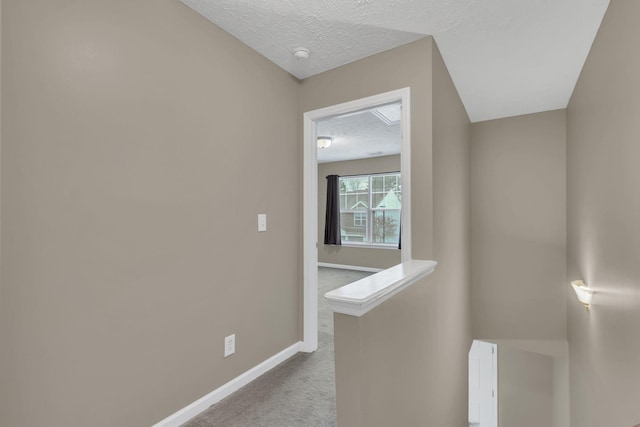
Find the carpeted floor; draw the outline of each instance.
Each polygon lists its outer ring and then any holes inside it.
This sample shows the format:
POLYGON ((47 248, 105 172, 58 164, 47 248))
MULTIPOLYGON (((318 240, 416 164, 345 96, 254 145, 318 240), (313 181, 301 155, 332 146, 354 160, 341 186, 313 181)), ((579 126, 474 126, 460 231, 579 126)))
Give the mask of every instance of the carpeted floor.
POLYGON ((318 274, 319 302, 319 349, 311 354, 301 353, 286 361, 227 398, 218 403, 188 422, 182 427, 203 427, 207 426, 234 427, 323 427, 336 425, 335 400, 333 323, 333 316, 323 296, 328 291, 368 276, 372 273, 320 267, 318 274))

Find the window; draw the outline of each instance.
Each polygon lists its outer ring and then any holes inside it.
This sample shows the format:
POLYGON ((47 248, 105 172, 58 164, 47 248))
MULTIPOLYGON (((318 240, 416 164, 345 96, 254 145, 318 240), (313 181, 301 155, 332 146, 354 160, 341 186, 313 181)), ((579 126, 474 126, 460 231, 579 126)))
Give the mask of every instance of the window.
POLYGON ((377 245, 397 247, 399 241, 401 210, 401 186, 400 173, 387 173, 383 174, 362 175, 339 178, 339 186, 341 225, 341 236, 343 244, 352 244, 377 245))
POLYGON ((366 223, 367 215, 366 213, 357 212, 353 214, 354 222, 354 226, 361 227, 366 227, 366 223))

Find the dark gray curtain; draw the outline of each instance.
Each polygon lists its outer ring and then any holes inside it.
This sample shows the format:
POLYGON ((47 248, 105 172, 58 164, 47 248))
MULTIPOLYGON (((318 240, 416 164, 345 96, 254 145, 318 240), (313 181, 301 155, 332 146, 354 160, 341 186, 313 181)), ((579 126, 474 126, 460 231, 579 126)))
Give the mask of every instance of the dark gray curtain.
POLYGON ((327 193, 326 206, 325 227, 324 244, 333 245, 341 245, 340 209, 339 198, 339 175, 330 175, 326 177, 327 181, 327 193))

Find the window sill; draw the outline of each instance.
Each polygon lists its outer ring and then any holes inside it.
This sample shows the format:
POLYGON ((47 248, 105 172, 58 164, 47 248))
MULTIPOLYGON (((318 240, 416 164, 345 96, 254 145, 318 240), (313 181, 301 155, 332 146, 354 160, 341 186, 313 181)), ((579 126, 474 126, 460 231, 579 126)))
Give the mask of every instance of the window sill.
POLYGON ((362 244, 350 242, 343 242, 341 246, 355 248, 359 248, 380 249, 385 249, 398 250, 398 249, 397 245, 382 245, 370 244, 362 243, 362 244))

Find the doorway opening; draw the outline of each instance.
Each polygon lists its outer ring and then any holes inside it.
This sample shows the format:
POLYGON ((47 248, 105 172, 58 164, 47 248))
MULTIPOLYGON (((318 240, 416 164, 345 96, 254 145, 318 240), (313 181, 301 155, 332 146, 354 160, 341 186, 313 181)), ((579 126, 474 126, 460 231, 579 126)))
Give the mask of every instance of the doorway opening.
MULTIPOLYGON (((401 137, 400 146, 400 184, 391 183, 402 189, 402 207, 400 213, 401 227, 397 227, 397 237, 401 239, 401 262, 411 261, 411 235, 410 130, 410 88, 405 88, 304 113, 303 120, 304 131, 303 202, 303 278, 304 282, 303 291, 303 340, 301 352, 314 352, 318 346, 318 280, 317 276, 318 260, 318 151, 319 142, 326 146, 326 141, 319 141, 319 137, 327 136, 319 134, 319 124, 334 118, 343 118, 367 111, 382 110, 380 120, 390 119, 384 113, 384 106, 399 105, 401 137)), ((361 234, 353 233, 352 239, 369 239, 369 243, 380 238, 371 228, 366 229, 366 220, 373 221, 382 215, 382 224, 390 223, 387 215, 394 215, 390 210, 382 210, 376 213, 367 213, 353 212, 352 222, 366 230, 361 234)), ((389 230, 393 227, 387 227, 383 232, 381 245, 390 243, 392 234, 389 230)))

